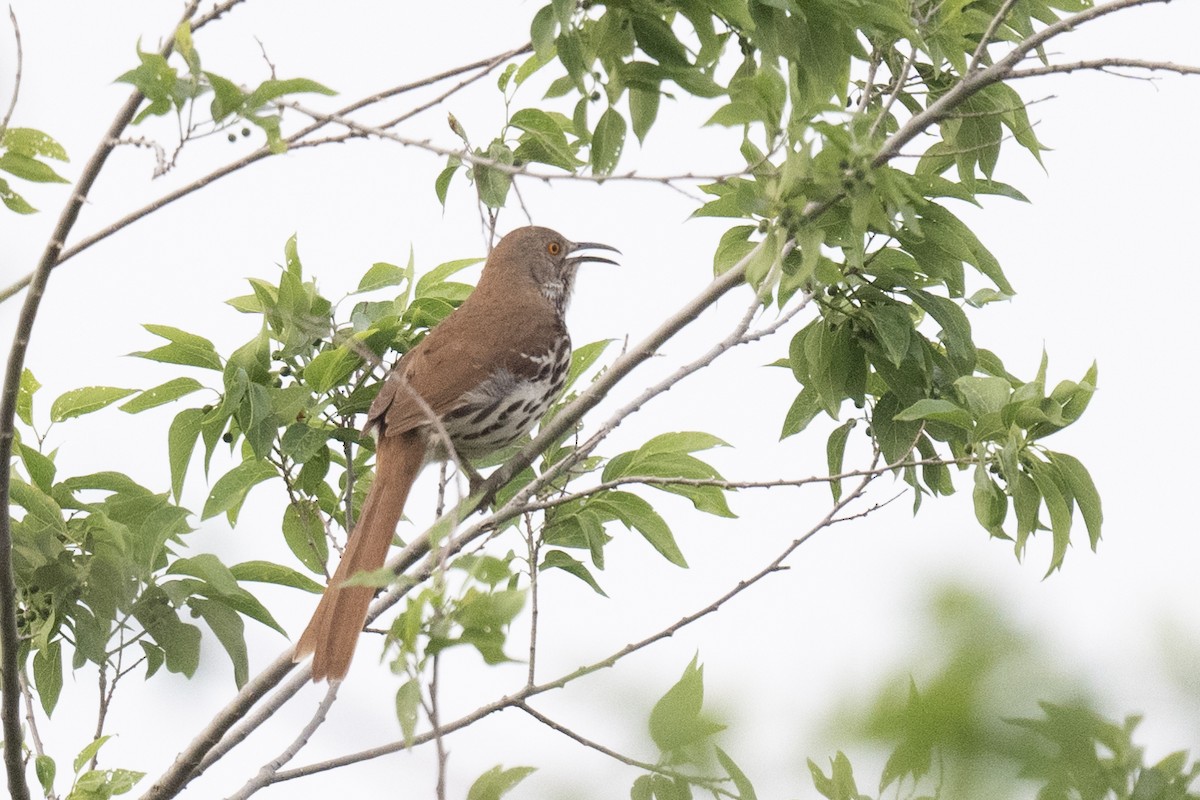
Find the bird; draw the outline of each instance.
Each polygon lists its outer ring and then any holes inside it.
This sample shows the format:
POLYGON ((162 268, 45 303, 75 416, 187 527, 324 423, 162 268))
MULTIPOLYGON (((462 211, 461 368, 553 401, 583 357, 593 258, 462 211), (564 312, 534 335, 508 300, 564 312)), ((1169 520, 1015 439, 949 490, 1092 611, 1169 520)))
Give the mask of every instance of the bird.
POLYGON ((465 301, 395 363, 369 409, 363 432, 376 435, 375 476, 340 561, 292 655, 295 663, 312 654, 312 681, 340 682, 346 677, 375 589, 368 586, 343 586, 352 575, 381 569, 414 481, 426 463, 457 457, 463 465, 503 448, 528 432, 549 408, 565 386, 572 350, 565 319, 578 267, 585 262, 618 263, 585 250, 619 251, 613 246, 594 242, 573 242, 548 227, 525 226, 508 233, 493 247, 475 288, 465 301))

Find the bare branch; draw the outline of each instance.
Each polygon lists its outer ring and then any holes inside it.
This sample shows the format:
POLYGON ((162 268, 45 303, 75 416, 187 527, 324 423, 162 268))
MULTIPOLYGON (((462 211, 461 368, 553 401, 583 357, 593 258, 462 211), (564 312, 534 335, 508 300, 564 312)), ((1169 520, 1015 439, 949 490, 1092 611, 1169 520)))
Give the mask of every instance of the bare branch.
POLYGON ((15 40, 16 54, 14 69, 13 87, 12 96, 8 107, 3 117, 0 121, 0 136, 6 131, 17 104, 22 77, 23 59, 22 39, 18 22, 14 9, 10 6, 9 14, 15 40))
MULTIPOLYGON (((655 487, 688 486, 696 487, 711 486, 726 490, 751 489, 797 488, 817 484, 825 484, 857 477, 878 476, 895 468, 891 465, 866 469, 852 470, 825 476, 811 476, 803 478, 735 481, 720 479, 678 478, 654 476, 627 476, 603 482, 580 491, 560 495, 541 501, 530 501, 523 506, 523 511, 528 513, 555 507, 627 485, 642 485, 655 487)), ((974 456, 957 459, 930 458, 904 461, 898 467, 969 465, 979 461, 974 456)))
POLYGON ((434 144, 430 139, 415 139, 399 135, 380 127, 360 123, 339 112, 322 112, 307 108, 298 102, 279 103, 282 107, 294 109, 322 124, 334 123, 343 126, 357 136, 370 136, 394 142, 401 145, 426 150, 441 156, 458 158, 464 162, 489 168, 513 176, 527 177, 545 182, 565 180, 601 183, 612 181, 636 181, 656 183, 667 185, 680 181, 704 181, 717 182, 744 175, 744 171, 720 174, 687 174, 661 176, 641 175, 634 171, 617 175, 580 174, 571 172, 549 173, 532 171, 525 166, 518 166, 487 157, 477 155, 465 148, 452 148, 434 144))
MULTIPOLYGON (((1057 74, 1066 74, 1081 70, 1096 70, 1106 72, 1112 69, 1133 69, 1151 71, 1171 72, 1181 75, 1200 75, 1200 66, 1179 64, 1172 62, 1165 62, 1115 57, 1075 61, 1064 64, 1054 64, 1033 68, 1012 70, 1007 77, 1011 79, 1057 74)), ((1123 77, 1133 77, 1117 73, 1109 73, 1123 77)))
POLYGON ((917 48, 914 43, 899 72, 895 77, 894 85, 878 114, 872 124, 869 135, 873 137, 889 114, 891 109, 903 90, 917 55, 917 48))
POLYGON ((230 800, 245 800, 261 789, 271 784, 281 767, 287 763, 305 746, 312 735, 323 722, 336 698, 340 683, 331 683, 309 722, 301 730, 294 741, 288 745, 281 754, 260 769, 259 773, 236 793, 230 796, 230 800))
POLYGON ((619 762, 648 772, 660 774, 675 779, 682 779, 712 788, 721 782, 708 779, 701 779, 694 775, 688 775, 665 768, 660 765, 631 758, 591 740, 560 724, 529 706, 525 700, 514 702, 513 706, 523 711, 542 724, 590 749, 597 751, 619 762))

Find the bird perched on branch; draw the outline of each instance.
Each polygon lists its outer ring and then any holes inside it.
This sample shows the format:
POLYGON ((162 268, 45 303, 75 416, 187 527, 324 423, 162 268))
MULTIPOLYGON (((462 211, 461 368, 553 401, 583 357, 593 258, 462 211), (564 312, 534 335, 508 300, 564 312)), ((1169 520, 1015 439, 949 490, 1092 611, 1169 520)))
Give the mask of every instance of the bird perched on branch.
POLYGON ((353 574, 381 569, 413 483, 424 464, 453 457, 470 460, 503 448, 527 432, 546 411, 564 388, 572 351, 564 317, 580 263, 615 261, 582 251, 617 249, 593 242, 571 242, 553 230, 529 225, 511 232, 498 243, 487 260, 476 288, 466 301, 397 362, 371 406, 365 428, 377 434, 375 477, 341 560, 294 652, 294 661, 313 654, 312 680, 340 681, 346 676, 375 588, 343 585, 353 574))

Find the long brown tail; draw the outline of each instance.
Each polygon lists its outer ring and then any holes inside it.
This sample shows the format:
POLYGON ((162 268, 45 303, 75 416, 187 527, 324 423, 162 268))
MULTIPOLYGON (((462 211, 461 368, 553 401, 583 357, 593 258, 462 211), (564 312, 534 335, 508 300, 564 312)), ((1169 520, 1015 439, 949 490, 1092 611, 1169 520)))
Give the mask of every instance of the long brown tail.
POLYGON ((364 586, 342 587, 345 581, 360 572, 377 570, 383 566, 397 525, 401 517, 409 491, 424 462, 426 443, 421 432, 414 431, 394 436, 381 436, 377 447, 375 480, 369 492, 342 558, 321 599, 308 626, 296 644, 292 660, 299 661, 313 653, 312 679, 341 681, 347 674, 375 589, 364 586))

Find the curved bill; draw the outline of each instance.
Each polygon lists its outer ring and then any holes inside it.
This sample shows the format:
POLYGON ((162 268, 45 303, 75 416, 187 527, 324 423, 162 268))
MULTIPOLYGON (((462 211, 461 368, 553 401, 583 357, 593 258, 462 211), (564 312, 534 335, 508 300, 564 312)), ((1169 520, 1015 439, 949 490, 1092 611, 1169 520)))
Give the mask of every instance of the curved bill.
MULTIPOLYGON (((574 254, 580 250, 599 249, 620 253, 617 248, 605 244, 593 242, 578 242, 570 244, 570 252, 574 254)), ((585 254, 580 255, 574 255, 568 260, 572 263, 577 264, 588 262, 596 262, 616 265, 619 263, 608 258, 597 255, 585 254)))

